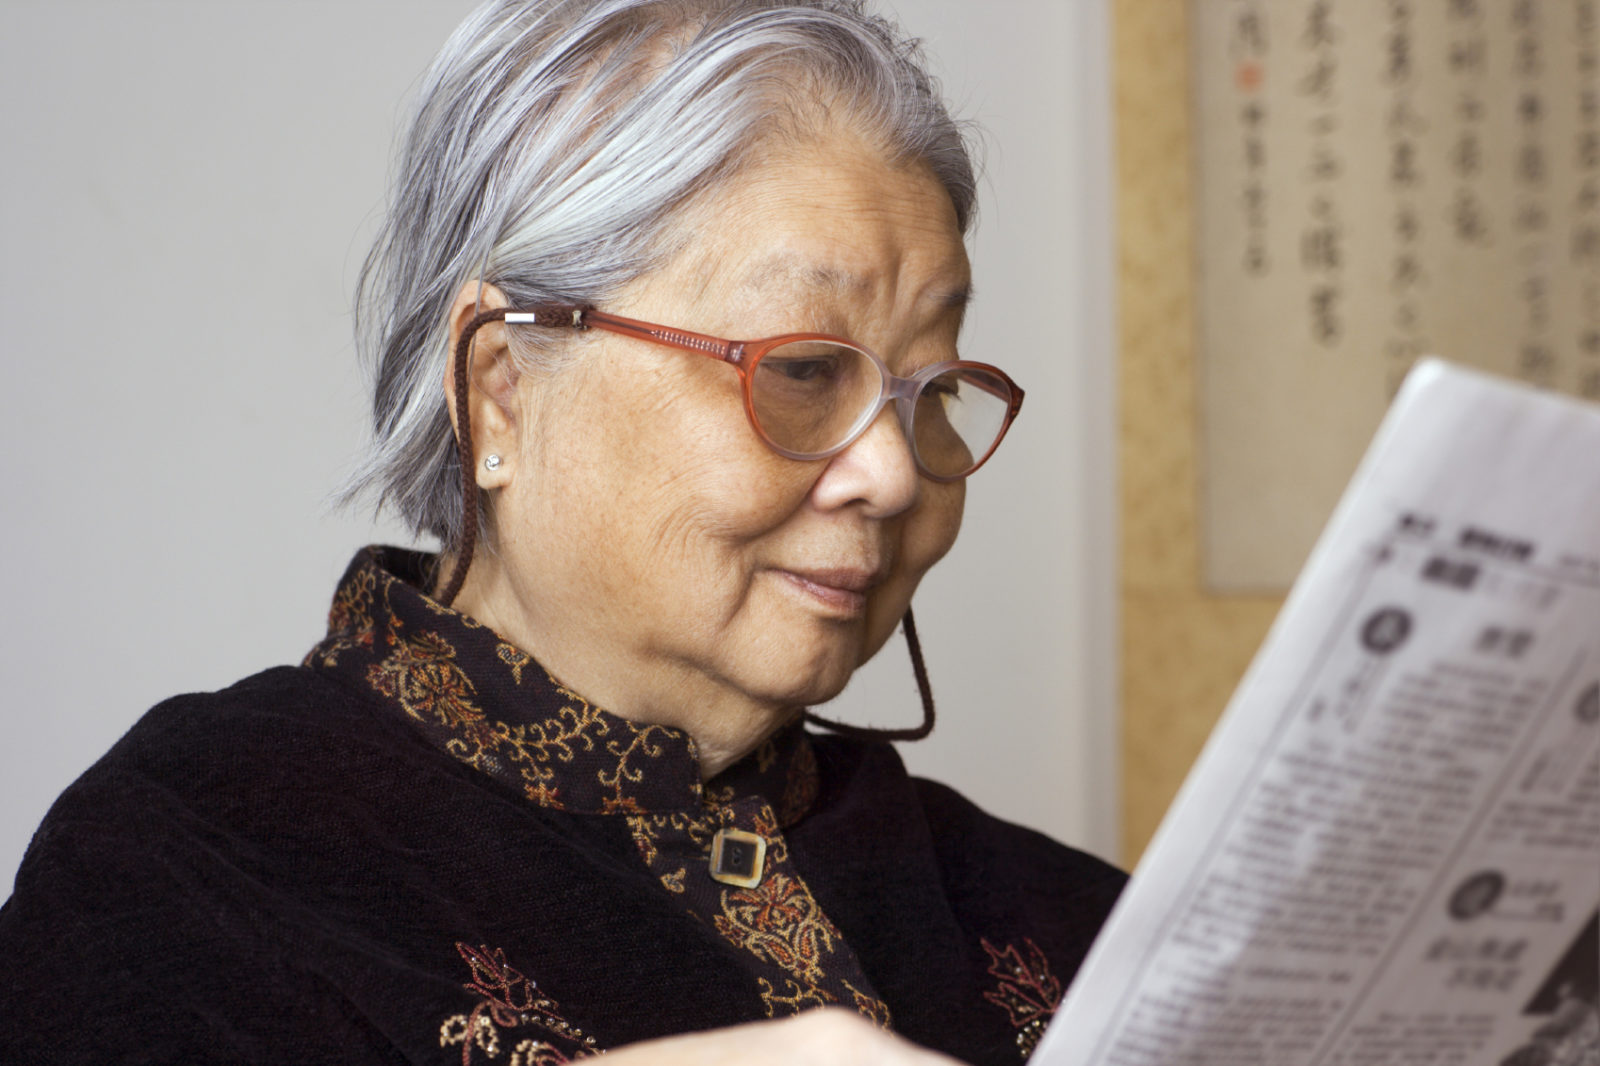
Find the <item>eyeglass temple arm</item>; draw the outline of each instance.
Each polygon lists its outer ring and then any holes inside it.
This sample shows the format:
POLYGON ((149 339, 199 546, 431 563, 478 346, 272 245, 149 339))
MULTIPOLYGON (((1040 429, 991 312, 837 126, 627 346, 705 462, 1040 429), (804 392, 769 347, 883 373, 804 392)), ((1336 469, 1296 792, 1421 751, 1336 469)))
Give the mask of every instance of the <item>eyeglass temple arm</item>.
POLYGON ((744 343, 662 326, 594 310, 589 308, 572 307, 519 312, 507 312, 504 319, 507 324, 531 324, 545 326, 565 326, 581 329, 591 327, 702 354, 737 364, 744 355, 744 343))

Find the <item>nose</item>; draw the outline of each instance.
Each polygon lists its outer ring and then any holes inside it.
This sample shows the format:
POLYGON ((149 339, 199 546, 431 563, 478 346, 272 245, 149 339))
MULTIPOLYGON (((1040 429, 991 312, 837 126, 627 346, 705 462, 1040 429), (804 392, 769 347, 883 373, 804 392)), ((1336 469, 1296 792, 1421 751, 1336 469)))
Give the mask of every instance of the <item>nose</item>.
POLYGON ((830 458, 812 491, 813 502, 821 509, 829 510, 860 504, 868 517, 887 518, 907 510, 917 502, 922 482, 894 402, 882 409, 873 423, 845 449, 830 458))

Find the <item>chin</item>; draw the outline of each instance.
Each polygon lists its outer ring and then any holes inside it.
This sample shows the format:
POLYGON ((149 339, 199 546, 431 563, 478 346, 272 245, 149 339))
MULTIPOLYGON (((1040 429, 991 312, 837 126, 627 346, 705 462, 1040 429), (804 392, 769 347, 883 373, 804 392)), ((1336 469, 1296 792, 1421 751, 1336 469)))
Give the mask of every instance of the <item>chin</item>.
POLYGON ((854 669, 833 675, 808 679, 808 683, 793 690, 791 698, 783 701, 789 705, 799 707, 813 707, 829 702, 841 694, 847 687, 854 669))
POLYGON ((862 657, 860 643, 852 640, 846 647, 837 645, 821 650, 798 661, 771 665, 778 668, 770 672, 759 687, 762 701, 790 707, 810 707, 829 701, 845 689, 862 657))
POLYGON ((798 704, 802 706, 810 707, 829 702, 841 694, 845 690, 854 672, 853 668, 836 679, 830 679, 829 683, 812 686, 798 704))

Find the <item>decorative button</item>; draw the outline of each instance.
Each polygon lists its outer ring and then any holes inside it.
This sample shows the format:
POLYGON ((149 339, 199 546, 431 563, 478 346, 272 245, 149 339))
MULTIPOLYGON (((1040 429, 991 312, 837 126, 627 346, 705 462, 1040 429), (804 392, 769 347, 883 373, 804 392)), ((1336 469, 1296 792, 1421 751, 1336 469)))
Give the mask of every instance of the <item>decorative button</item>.
POLYGON ((711 877, 719 882, 743 888, 752 888, 758 886, 763 876, 767 841, 759 835, 746 831, 725 828, 717 831, 713 838, 710 865, 711 877))

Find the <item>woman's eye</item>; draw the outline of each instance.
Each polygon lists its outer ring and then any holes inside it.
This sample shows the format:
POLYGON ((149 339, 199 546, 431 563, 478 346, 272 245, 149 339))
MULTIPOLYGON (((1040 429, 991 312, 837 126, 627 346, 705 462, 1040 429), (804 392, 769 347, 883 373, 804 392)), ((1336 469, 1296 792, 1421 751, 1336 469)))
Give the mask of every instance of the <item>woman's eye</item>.
POLYGON ((811 380, 825 373, 826 367, 823 360, 808 360, 802 361, 797 360, 782 362, 778 369, 786 376, 794 380, 811 380))
POLYGON ((773 370, 792 381, 807 382, 830 378, 837 375, 838 365, 838 357, 818 356, 817 357, 769 359, 763 362, 763 368, 773 370))

